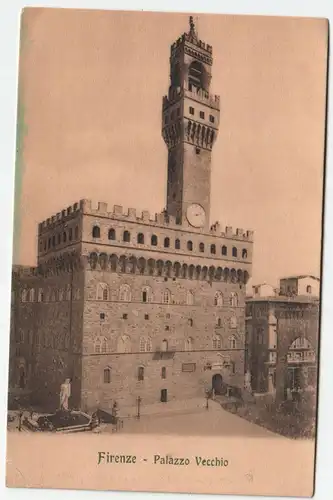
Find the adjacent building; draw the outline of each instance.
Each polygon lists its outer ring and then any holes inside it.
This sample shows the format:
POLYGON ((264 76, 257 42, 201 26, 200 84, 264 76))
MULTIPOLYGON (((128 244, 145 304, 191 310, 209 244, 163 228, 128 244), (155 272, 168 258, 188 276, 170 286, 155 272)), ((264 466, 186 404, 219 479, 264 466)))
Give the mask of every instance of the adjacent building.
POLYGON ((319 303, 320 279, 313 276, 303 275, 283 278, 278 288, 265 284, 258 285, 253 287, 253 295, 246 298, 246 333, 247 355, 246 366, 250 373, 253 392, 275 394, 278 388, 282 391, 315 388, 317 383, 319 320, 319 303), (277 381, 277 375, 279 371, 278 363, 284 366, 277 381))
POLYGON ((145 403, 205 396, 205 391, 214 387, 217 393, 226 391, 227 387, 243 388, 245 355, 245 286, 251 274, 252 262, 253 232, 223 227, 218 223, 210 224, 212 150, 218 135, 220 114, 220 99, 210 91, 213 59, 211 46, 200 40, 191 18, 189 31, 185 33, 170 47, 170 85, 162 107, 162 135, 168 150, 168 175, 165 211, 154 216, 147 212, 83 200, 63 210, 39 224, 37 267, 14 266, 13 270, 10 381, 11 387, 29 388, 35 401, 45 406, 57 406, 60 386, 68 376, 72 379, 72 405, 88 410, 111 408, 115 400, 122 407, 135 405, 138 397, 145 403))

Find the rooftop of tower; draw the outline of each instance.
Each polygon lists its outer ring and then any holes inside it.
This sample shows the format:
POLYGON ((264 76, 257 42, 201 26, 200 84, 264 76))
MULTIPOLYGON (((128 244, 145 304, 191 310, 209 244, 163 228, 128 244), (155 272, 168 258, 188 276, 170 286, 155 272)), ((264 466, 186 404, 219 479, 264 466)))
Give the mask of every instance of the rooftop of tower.
POLYGON ((174 55, 178 48, 184 42, 188 42, 193 45, 194 45, 198 48, 207 53, 206 58, 207 56, 207 63, 211 63, 212 46, 199 39, 195 26, 193 19, 193 16, 190 16, 189 21, 190 28, 188 32, 183 33, 183 35, 178 38, 171 46, 171 55, 174 55))

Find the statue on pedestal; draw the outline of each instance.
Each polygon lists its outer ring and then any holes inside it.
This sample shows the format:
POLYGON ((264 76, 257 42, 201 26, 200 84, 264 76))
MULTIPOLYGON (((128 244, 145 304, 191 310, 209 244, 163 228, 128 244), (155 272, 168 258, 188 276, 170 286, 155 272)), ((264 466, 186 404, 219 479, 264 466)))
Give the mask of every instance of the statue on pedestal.
POLYGON ((63 384, 61 385, 60 396, 60 409, 66 411, 68 411, 69 407, 68 403, 71 395, 71 379, 67 378, 63 384))
POLYGON ((245 390, 252 394, 251 379, 251 375, 250 371, 245 372, 244 385, 245 390))

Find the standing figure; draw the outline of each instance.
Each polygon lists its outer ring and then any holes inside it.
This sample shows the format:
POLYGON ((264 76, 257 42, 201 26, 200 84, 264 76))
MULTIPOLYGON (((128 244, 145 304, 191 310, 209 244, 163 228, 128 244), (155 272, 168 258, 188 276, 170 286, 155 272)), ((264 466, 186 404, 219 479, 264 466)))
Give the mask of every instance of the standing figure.
POLYGON ((63 410, 68 411, 69 406, 68 405, 69 399, 71 395, 71 379, 67 378, 63 384, 61 385, 60 396, 60 409, 63 410))

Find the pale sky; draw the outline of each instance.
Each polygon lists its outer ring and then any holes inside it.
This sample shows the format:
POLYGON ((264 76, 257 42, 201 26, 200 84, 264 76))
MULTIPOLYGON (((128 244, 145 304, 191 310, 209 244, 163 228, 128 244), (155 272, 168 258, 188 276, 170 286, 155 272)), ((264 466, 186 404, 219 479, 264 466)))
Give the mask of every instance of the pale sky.
MULTIPOLYGON (((24 27, 20 66, 20 97, 27 131, 24 138, 20 224, 20 242, 17 263, 34 265, 36 261, 37 223, 83 198, 158 212, 164 208, 166 199, 167 150, 161 135, 161 117, 162 97, 168 91, 170 46, 188 27, 188 15, 56 9, 27 9, 23 17, 24 27)), ((200 15, 197 22, 199 37, 214 47, 211 91, 221 97, 220 131, 212 154, 211 221, 255 231, 252 284, 267 281, 275 285, 280 277, 291 274, 320 274, 321 220, 324 152, 327 45, 327 22, 318 19, 274 18, 242 16, 200 15)))

